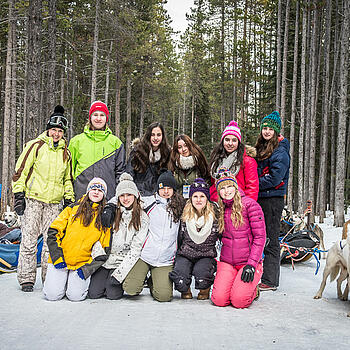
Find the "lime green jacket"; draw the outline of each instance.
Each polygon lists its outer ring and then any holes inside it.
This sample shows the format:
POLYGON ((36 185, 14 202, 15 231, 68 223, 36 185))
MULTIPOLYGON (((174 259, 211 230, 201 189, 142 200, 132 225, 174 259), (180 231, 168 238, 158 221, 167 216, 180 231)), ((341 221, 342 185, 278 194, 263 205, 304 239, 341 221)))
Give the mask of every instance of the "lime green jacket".
POLYGON ((119 180, 120 175, 125 171, 125 152, 124 147, 120 139, 114 135, 109 127, 104 130, 91 130, 87 124, 83 133, 77 135, 71 139, 69 147, 72 157, 72 169, 74 181, 74 190, 77 200, 85 194, 88 183, 95 177, 100 177, 107 183, 107 199, 112 198, 115 194, 116 185, 119 180))
POLYGON ((68 159, 64 162, 63 155, 66 142, 64 138, 60 140, 57 147, 54 147, 53 138, 48 136, 46 130, 35 139, 30 141, 26 144, 22 153, 17 161, 15 169, 15 173, 12 180, 12 189, 13 193, 24 192, 26 197, 47 203, 58 203, 64 198, 74 201, 73 180, 71 172, 71 158, 68 150, 68 159))

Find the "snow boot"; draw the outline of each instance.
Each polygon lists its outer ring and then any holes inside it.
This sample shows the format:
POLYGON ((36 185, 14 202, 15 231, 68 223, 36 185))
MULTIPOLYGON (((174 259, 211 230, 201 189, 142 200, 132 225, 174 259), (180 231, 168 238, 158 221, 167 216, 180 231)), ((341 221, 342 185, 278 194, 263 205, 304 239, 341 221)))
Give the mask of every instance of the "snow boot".
POLYGON ((21 286, 22 291, 25 292, 33 292, 33 285, 34 287, 33 283, 27 282, 29 283, 23 283, 21 286))
POLYGON ((254 301, 258 300, 260 296, 260 289, 258 285, 256 288, 256 296, 254 297, 254 301))
POLYGON ((205 300, 209 299, 210 287, 206 289, 201 289, 198 294, 197 299, 198 300, 205 300))
POLYGON ((258 284, 260 291, 267 291, 271 290, 272 291, 276 291, 277 289, 277 287, 271 286, 263 283, 259 283, 259 286, 258 284))
POLYGON ((186 292, 182 292, 181 295, 181 299, 191 299, 193 298, 190 287, 186 292))

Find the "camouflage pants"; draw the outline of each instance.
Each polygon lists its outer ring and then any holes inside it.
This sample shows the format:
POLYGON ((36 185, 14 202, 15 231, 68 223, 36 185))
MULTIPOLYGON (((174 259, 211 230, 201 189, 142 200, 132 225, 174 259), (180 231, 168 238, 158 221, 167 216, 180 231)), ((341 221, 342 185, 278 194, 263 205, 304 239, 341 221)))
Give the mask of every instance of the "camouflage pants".
POLYGON ((34 284, 36 280, 36 275, 37 261, 36 257, 37 251, 37 239, 42 233, 43 237, 43 244, 41 257, 42 277, 42 282, 44 282, 46 274, 48 257, 47 236, 48 229, 50 225, 60 212, 61 208, 61 204, 50 204, 31 199, 26 199, 26 208, 23 216, 21 222, 22 237, 20 247, 19 257, 17 271, 17 278, 20 285, 24 283, 29 282, 34 284))

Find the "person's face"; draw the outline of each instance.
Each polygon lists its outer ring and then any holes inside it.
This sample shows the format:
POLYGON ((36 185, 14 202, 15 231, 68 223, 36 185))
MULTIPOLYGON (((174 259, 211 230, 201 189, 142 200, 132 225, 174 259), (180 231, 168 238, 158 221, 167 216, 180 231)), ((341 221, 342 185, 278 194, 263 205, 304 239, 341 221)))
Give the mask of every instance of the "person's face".
POLYGON ((191 198, 192 204, 196 210, 200 213, 205 207, 207 203, 207 198, 204 193, 200 192, 194 192, 191 198))
POLYGON ((239 141, 236 136, 232 135, 227 135, 226 137, 225 135, 223 142, 223 146, 227 153, 231 153, 236 150, 237 150, 239 142, 239 141))
POLYGON ((156 151, 159 147, 162 141, 163 136, 162 134, 162 130, 158 127, 156 127, 152 129, 151 136, 150 140, 151 144, 153 150, 156 151))
POLYGON ((94 112, 93 112, 90 118, 91 123, 95 130, 100 130, 104 128, 106 124, 107 118, 105 113, 101 111, 96 111, 94 112))
POLYGON ((221 198, 224 199, 229 200, 233 199, 234 195, 236 190, 233 184, 231 185, 226 185, 221 188, 219 193, 221 198))
POLYGON ((93 202, 97 203, 101 201, 103 198, 103 192, 97 189, 94 189, 90 190, 88 195, 90 200, 93 202))
POLYGON ((261 132, 263 137, 266 141, 270 140, 274 135, 275 132, 274 129, 267 127, 263 127, 261 132))
POLYGON ((185 157, 189 157, 191 155, 188 147, 184 140, 180 139, 177 144, 178 148, 178 152, 181 156, 185 157))
POLYGON ((160 197, 167 199, 171 198, 172 197, 174 192, 173 188, 169 187, 164 187, 160 189, 159 188, 158 194, 159 192, 160 197))
POLYGON ((60 141, 62 138, 64 134, 64 131, 62 129, 58 128, 50 128, 48 131, 48 136, 53 138, 53 141, 56 142, 60 141))
POLYGON ((126 208, 130 208, 133 204, 135 200, 135 196, 132 194, 123 194, 119 196, 119 200, 122 206, 124 206, 126 208))

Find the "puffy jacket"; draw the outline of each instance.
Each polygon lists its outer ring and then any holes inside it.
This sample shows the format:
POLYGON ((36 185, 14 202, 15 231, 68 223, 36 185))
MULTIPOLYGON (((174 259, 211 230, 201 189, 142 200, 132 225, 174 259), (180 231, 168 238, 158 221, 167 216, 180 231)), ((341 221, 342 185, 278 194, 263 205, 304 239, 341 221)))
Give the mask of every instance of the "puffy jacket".
POLYGON ((86 191, 86 187, 92 178, 97 177, 104 179, 107 185, 107 199, 112 198, 115 194, 116 185, 120 176, 125 171, 125 152, 124 147, 120 139, 114 135, 109 127, 104 130, 91 130, 87 124, 83 133, 77 135, 71 139, 69 146, 72 156, 72 167, 74 182, 74 189, 77 199, 81 198, 86 191))
POLYGON ((180 222, 174 223, 172 216, 167 209, 168 201, 157 194, 154 196, 143 198, 146 206, 149 206, 147 212, 150 219, 148 236, 141 253, 141 259, 150 265, 158 267, 163 266, 169 266, 173 264, 177 247, 177 239, 179 226, 180 222))
POLYGON ((63 161, 63 154, 66 142, 64 138, 59 141, 57 147, 54 147, 53 138, 48 136, 46 130, 37 138, 28 142, 16 163, 15 173, 12 179, 12 193, 25 192, 25 197, 47 203, 59 203, 64 198, 74 201, 74 196, 71 169, 71 160, 69 151, 68 153, 68 161, 63 161))
POLYGON ((122 283, 129 272, 140 257, 142 248, 148 234, 149 218, 143 210, 141 213, 141 225, 139 230, 136 232, 133 226, 129 227, 132 216, 132 210, 127 210, 122 207, 122 216, 118 231, 113 231, 109 257, 103 266, 108 269, 115 269, 112 275, 114 277, 121 283, 122 283))
MULTIPOLYGON (((48 231, 47 243, 50 255, 48 263, 56 264, 62 262, 66 263, 68 269, 75 270, 81 267, 83 271, 85 278, 89 277, 93 273, 103 264, 106 259, 102 260, 93 260, 92 256, 92 250, 95 243, 99 241, 104 249, 109 246, 110 236, 110 229, 105 232, 98 230, 95 225, 96 214, 89 226, 85 227, 82 223, 80 218, 73 220, 79 206, 80 201, 76 204, 66 207, 52 223, 48 231)), ((92 207, 96 208, 99 204, 93 202, 92 207)))
MULTIPOLYGON (((240 189, 244 191, 245 195, 255 200, 255 202, 258 198, 259 188, 259 181, 257 169, 257 161, 252 157, 256 157, 256 151, 254 147, 246 146, 243 157, 243 163, 241 164, 240 169, 236 177, 237 182, 240 189)), ((215 185, 215 181, 212 177, 211 181, 210 194, 211 201, 217 202, 218 196, 215 185)))
POLYGON ((279 136, 279 143, 278 147, 274 150, 270 157, 262 161, 258 161, 259 189, 259 198, 272 197, 283 197, 286 193, 287 188, 288 184, 289 172, 290 161, 289 148, 290 148, 289 141, 282 136, 279 136))
POLYGON ((222 246, 221 250, 220 261, 228 263, 234 266, 244 265, 248 264, 256 267, 261 259, 265 244, 266 238, 265 222, 263 212, 260 206, 257 202, 246 196, 241 191, 243 208, 242 207, 243 224, 237 228, 234 227, 231 218, 233 200, 224 200, 225 207, 224 218, 224 230, 222 234, 222 246))

